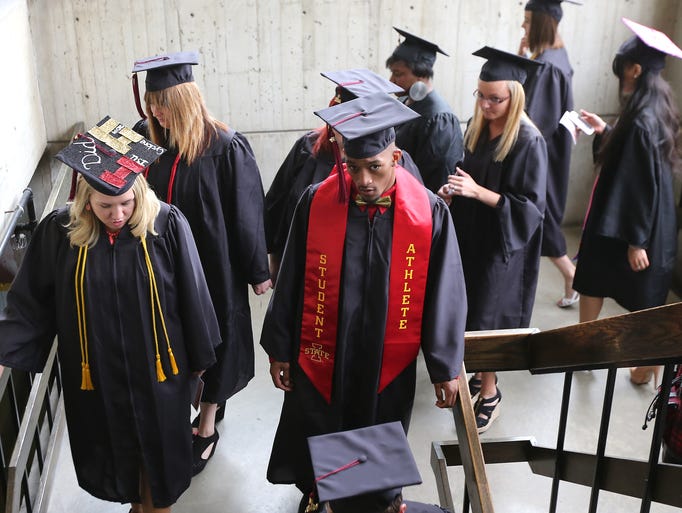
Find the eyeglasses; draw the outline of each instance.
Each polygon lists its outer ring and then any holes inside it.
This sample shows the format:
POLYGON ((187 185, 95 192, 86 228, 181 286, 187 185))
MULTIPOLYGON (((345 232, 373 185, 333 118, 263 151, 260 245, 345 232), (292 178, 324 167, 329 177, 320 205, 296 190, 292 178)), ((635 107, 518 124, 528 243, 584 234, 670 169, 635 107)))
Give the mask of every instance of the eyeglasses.
POLYGON ((500 98, 496 96, 492 96, 488 97, 485 96, 477 90, 474 90, 473 95, 479 102, 489 102, 487 103, 498 105, 504 102, 510 98, 510 95, 504 98, 500 98))

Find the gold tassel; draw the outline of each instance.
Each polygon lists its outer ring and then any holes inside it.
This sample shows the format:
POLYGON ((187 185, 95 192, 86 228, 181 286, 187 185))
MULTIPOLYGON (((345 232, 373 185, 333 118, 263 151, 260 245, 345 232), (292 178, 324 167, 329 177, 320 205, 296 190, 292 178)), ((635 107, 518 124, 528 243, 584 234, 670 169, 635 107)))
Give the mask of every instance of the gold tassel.
POLYGON ((161 356, 157 354, 156 361, 156 365, 157 381, 159 382, 163 382, 167 379, 163 371, 161 362, 160 357, 161 356))
POLYGON ((84 285, 85 269, 87 257, 88 245, 79 247, 79 251, 74 280, 76 305, 81 354, 82 378, 80 389, 86 391, 90 391, 94 390, 89 367, 89 359, 85 304, 84 285))
POLYGON ((168 348, 168 352, 173 375, 177 375, 179 372, 174 355, 172 350, 169 346, 168 348))
POLYGON ((82 375, 81 390, 94 390, 94 386, 92 382, 91 377, 89 366, 87 363, 82 362, 82 375))

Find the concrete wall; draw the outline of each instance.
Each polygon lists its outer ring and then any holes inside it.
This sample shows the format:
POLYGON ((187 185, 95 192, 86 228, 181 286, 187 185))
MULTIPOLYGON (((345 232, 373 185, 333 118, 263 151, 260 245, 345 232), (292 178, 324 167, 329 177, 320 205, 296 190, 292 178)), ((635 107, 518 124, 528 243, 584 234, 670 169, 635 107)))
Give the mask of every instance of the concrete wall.
POLYGON ((41 100, 38 89, 38 80, 36 70, 36 61, 30 29, 26 0, 0 0, 0 54, 4 70, 0 86, 0 213, 0 233, 9 217, 5 212, 15 208, 22 191, 29 182, 46 144, 46 135, 41 100))
MULTIPOLYGON (((202 63, 194 71, 212 113, 249 137, 258 158, 266 189, 294 139, 305 130, 321 124, 312 111, 326 105, 334 90, 319 71, 365 66, 387 76, 383 63, 399 40, 391 26, 403 28, 437 42, 451 57, 439 56, 435 68, 436 85, 463 122, 471 115, 474 100, 471 96, 482 61, 470 53, 486 44, 513 51, 518 47, 525 0, 431 0, 427 2, 397 2, 390 0, 152 0, 9 0, 20 11, 28 1, 42 107, 48 141, 67 141, 72 125, 81 120, 90 127, 107 113, 128 124, 137 120, 130 85, 132 63, 136 59, 167 51, 199 49, 202 63)), ((677 0, 587 0, 582 7, 564 3, 564 17, 560 28, 575 70, 574 83, 576 106, 607 114, 617 112, 616 81, 610 71, 612 57, 619 44, 630 34, 619 19, 622 15, 658 27, 682 42, 682 28, 675 25, 681 8, 677 0)), ((589 138, 584 137, 575 148, 566 222, 573 225, 582 219, 593 178, 589 138)), ((20 77, 24 93, 35 104, 32 112, 40 109, 33 79, 27 71, 20 77)), ((668 72, 677 85, 682 83, 681 64, 670 61, 668 72)), ((23 115, 10 116, 24 133, 34 129, 23 115)), ((26 24, 26 18, 6 24, 13 30, 26 24)), ((31 48, 24 27, 24 37, 18 39, 20 46, 31 48)), ((27 141, 31 149, 44 143, 44 138, 27 141)), ((31 69, 31 54, 27 51, 23 65, 31 69)), ((17 38, 13 36, 4 48, 17 47, 17 38)), ((5 153, 5 141, 0 139, 0 153, 5 153)), ((20 179, 9 188, 21 190, 20 179)), ((17 145, 10 142, 8 147, 14 152, 17 145)))

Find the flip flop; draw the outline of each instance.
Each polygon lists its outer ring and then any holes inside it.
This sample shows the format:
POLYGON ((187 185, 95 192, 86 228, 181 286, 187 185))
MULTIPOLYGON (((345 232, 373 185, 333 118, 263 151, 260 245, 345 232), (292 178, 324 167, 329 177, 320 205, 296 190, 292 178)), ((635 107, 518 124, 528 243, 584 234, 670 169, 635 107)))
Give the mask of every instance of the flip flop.
POLYGON ((560 308, 566 308, 571 306, 578 302, 580 297, 579 293, 577 291, 573 291, 573 294, 569 297, 563 297, 557 301, 556 305, 560 308))

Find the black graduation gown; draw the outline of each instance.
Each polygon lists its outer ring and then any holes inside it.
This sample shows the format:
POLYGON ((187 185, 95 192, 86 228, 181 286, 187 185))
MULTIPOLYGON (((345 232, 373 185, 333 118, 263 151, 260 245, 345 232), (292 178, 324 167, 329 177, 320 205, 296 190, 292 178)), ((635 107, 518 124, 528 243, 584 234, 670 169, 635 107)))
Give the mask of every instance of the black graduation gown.
MULTIPOLYGON (((574 289, 587 296, 612 298, 629 311, 664 305, 671 281, 677 248, 677 226, 671 166, 657 141, 661 140, 659 122, 652 111, 647 109, 638 116, 627 134, 616 163, 602 167, 596 182, 582 237, 574 282, 574 289), (627 260, 628 245, 646 248, 650 267, 643 271, 633 272, 627 260)), ((595 140, 595 147, 601 141, 595 140)))
POLYGON ((499 139, 488 140, 487 129, 483 132, 474 153, 466 152, 462 168, 480 185, 501 194, 500 202, 494 209, 472 198, 454 197, 450 207, 457 233, 465 276, 469 311, 467 322, 467 330, 506 329, 528 327, 533 307, 538 276, 547 169, 547 158, 544 139, 536 129, 526 122, 522 122, 516 144, 502 162, 493 162, 494 151, 499 139))
MULTIPOLYGON (((269 272, 263 222, 263 191, 260 174, 250 145, 244 136, 232 129, 219 132, 219 136, 190 167, 181 158, 175 177, 171 202, 182 210, 189 222, 197 246, 219 324, 223 343, 217 350, 218 362, 204 374, 205 386, 202 401, 219 403, 241 390, 254 375, 254 359, 253 338, 248 293, 248 284, 259 284, 269 279, 269 272)), ((171 149, 149 168, 148 181, 159 197, 166 199, 171 168, 177 153, 171 149)))
POLYGON ((526 85, 526 112, 539 129, 546 142, 548 158, 546 205, 543 227, 542 256, 559 257, 566 254, 566 240, 561 230, 568 190, 571 153, 573 143, 570 132, 558 122, 565 111, 573 109, 572 77, 573 73, 566 50, 562 48, 553 49, 549 48, 535 59, 543 64, 526 85))
POLYGON ((422 116, 396 127, 396 146, 410 153, 420 172, 425 186, 434 193, 447 182, 447 178, 454 170, 457 162, 462 159, 463 151, 463 139, 459 121, 447 103, 436 91, 432 90, 423 100, 410 104, 409 107, 422 116))
MULTIPOLYGON (((275 483, 295 483, 302 491, 310 490, 313 485, 312 467, 306 441, 309 436, 400 420, 407 431, 415 393, 416 361, 411 364, 378 395, 378 390, 388 299, 388 281, 393 225, 393 207, 375 215, 373 223, 352 201, 349 208, 344 253, 336 351, 331 404, 327 403, 298 365, 307 229, 310 203, 318 187, 312 185, 303 195, 296 210, 282 262, 279 281, 271 299, 263 326, 261 344, 272 360, 290 362, 294 391, 286 393, 267 473, 268 481, 275 483)), ((433 223, 430 261, 422 324, 422 350, 432 383, 448 381, 458 375, 463 354, 463 336, 466 313, 466 298, 457 241, 446 206, 439 198, 429 192, 433 223)))
POLYGON ((33 372, 41 372, 53 340, 57 336, 67 424, 75 470, 81 487, 98 498, 119 502, 139 502, 139 472, 143 465, 149 480, 154 506, 170 506, 190 484, 192 455, 191 428, 188 413, 192 398, 191 372, 209 368, 215 361, 213 346, 220 342, 220 334, 188 223, 176 208, 163 204, 154 226, 158 236, 148 234, 147 241, 171 345, 180 373, 172 375, 162 328, 157 316, 161 361, 167 380, 157 382, 148 274, 141 242, 124 226, 112 246, 104 230, 97 243, 88 250, 85 271, 84 290, 90 366, 94 391, 81 391, 81 356, 74 285, 78 248, 71 247, 64 226, 68 221, 68 211, 64 209, 49 214, 36 229, 20 270, 8 294, 7 307, 0 317, 0 364, 33 372))
MULTIPOLYGON (((264 210, 265 230, 268 253, 273 254, 279 263, 281 258, 296 204, 307 186, 321 182, 328 177, 335 164, 333 155, 321 153, 314 157, 312 149, 320 132, 310 131, 297 140, 277 172, 265 197, 264 210)), ((403 151, 403 156, 399 164, 422 183, 420 172, 408 152, 403 151)))

